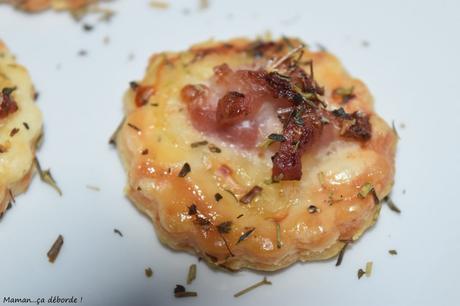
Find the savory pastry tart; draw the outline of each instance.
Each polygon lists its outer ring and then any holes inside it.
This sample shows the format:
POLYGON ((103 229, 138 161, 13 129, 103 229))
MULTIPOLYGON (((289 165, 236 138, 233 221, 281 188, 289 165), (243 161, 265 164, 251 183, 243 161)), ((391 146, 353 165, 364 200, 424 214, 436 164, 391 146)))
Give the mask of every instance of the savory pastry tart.
POLYGON ((25 191, 28 186, 33 173, 34 165, 35 148, 42 131, 42 117, 40 112, 34 101, 35 93, 31 80, 27 71, 24 67, 16 63, 14 56, 9 52, 4 44, 0 40, 0 216, 8 208, 9 204, 15 201, 15 196, 25 191))
POLYGON ((246 267, 259 270, 277 270, 295 262, 325 259, 336 255, 346 243, 356 240, 377 218, 380 206, 378 201, 389 193, 393 183, 396 139, 394 132, 374 111, 371 94, 363 83, 349 75, 334 56, 324 51, 312 52, 298 40, 286 38, 278 41, 253 41, 238 39, 225 42, 208 42, 194 46, 186 52, 157 54, 152 57, 143 81, 132 83, 124 98, 126 116, 114 139, 128 174, 127 194, 137 207, 151 218, 161 241, 174 249, 194 252, 212 264, 234 270, 246 267))
POLYGON ((4 0, 3 2, 9 3, 22 10, 30 12, 35 12, 42 11, 47 9, 76 11, 82 9, 83 9, 89 5, 99 1, 100 0, 4 0))

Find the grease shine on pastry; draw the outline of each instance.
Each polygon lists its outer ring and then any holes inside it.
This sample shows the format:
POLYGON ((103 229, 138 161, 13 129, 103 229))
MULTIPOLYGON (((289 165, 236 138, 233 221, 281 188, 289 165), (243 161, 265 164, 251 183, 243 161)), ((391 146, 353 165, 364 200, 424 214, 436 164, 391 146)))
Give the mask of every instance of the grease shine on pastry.
POLYGON ((33 173, 34 165, 34 160, 36 145, 42 131, 42 117, 40 112, 34 101, 35 92, 29 75, 26 69, 17 63, 14 57, 8 50, 4 44, 0 40, 0 214, 3 214, 10 202, 14 202, 15 196, 25 191, 28 186, 33 173))
POLYGON ((156 54, 151 58, 144 80, 133 83, 125 96, 126 117, 116 137, 116 144, 128 175, 127 194, 137 207, 152 219, 160 240, 171 248, 195 253, 213 264, 234 270, 246 267, 259 270, 277 270, 295 262, 325 259, 336 255, 346 243, 357 239, 377 218, 380 206, 377 202, 389 193, 393 183, 396 140, 393 130, 374 112, 372 98, 366 86, 349 75, 334 56, 326 52, 312 52, 296 39, 285 39, 277 41, 255 41, 237 39, 226 42, 208 42, 194 46, 186 52, 156 54))

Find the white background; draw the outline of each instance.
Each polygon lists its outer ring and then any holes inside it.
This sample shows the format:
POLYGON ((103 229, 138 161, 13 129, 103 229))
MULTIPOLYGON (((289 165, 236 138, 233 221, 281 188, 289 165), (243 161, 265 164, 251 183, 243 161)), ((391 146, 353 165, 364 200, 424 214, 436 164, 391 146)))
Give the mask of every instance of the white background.
POLYGON ((86 20, 96 28, 88 33, 67 14, 50 12, 31 16, 20 13, 6 6, 0 6, 0 36, 28 69, 40 94, 38 102, 45 118, 45 141, 38 155, 44 168, 50 167, 64 194, 60 196, 36 177, 27 193, 18 197, 17 202, 0 223, 0 304, 4 296, 37 298, 57 295, 82 297, 84 305, 448 305, 458 305, 460 298, 460 221, 459 185, 460 113, 459 88, 460 77, 459 2, 455 1, 212 1, 208 9, 200 11, 196 0, 174 1, 168 10, 151 9, 147 0, 120 0, 109 7, 118 12, 110 23, 96 23, 94 16, 86 20), (150 222, 123 195, 125 175, 115 150, 106 143, 122 116, 122 96, 129 82, 142 77, 149 57, 153 52, 185 49, 192 44, 210 38, 225 39, 237 36, 254 37, 268 30, 275 36, 283 34, 300 37, 313 46, 319 43, 338 56, 350 72, 367 83, 374 95, 378 112, 389 122, 394 120, 401 136, 397 157, 397 176, 392 198, 403 211, 399 216, 384 206, 378 224, 347 251, 341 267, 335 267, 335 260, 317 263, 297 264, 283 271, 267 275, 274 285, 260 288, 235 300, 234 293, 261 279, 264 274, 247 271, 232 274, 213 270, 198 262, 198 278, 188 289, 198 291, 198 298, 174 299, 172 291, 176 283, 184 284, 188 266, 198 261, 195 257, 170 251, 158 242, 150 222), (55 264, 48 263, 46 253, 58 234, 64 235, 65 243, 55 264), (357 280, 356 273, 368 261, 374 261, 373 277, 357 280), (149 266, 155 271, 152 279, 145 278, 144 269, 149 266), (88 50, 86 58, 76 55, 80 49, 88 50), (89 190, 87 184, 101 187, 101 192, 89 190), (124 233, 123 239, 112 232, 115 227, 124 233), (398 249, 398 256, 389 256, 388 249, 398 249), (102 42, 105 36, 111 38, 108 46, 102 42))

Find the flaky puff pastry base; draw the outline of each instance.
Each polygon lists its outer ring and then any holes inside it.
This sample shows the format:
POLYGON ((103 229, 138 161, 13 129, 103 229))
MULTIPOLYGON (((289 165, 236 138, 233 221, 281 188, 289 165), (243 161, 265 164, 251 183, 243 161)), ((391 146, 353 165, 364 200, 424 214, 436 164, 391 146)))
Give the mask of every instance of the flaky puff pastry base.
POLYGON ((18 107, 17 111, 5 117, 0 119, 0 143, 3 152, 0 155, 0 214, 3 214, 9 205, 8 204, 15 201, 15 196, 27 190, 34 171, 34 161, 36 146, 42 132, 42 115, 34 101, 35 91, 30 77, 26 68, 18 64, 13 56, 0 40, 0 90, 7 88, 16 88, 11 94, 18 107))
MULTIPOLYGON (((361 111, 369 115, 372 128, 372 138, 364 143, 338 138, 330 140, 313 150, 308 150, 302 157, 303 175, 301 181, 284 181, 274 184, 265 183, 270 179, 272 166, 271 154, 257 150, 243 150, 220 139, 195 130, 179 93, 185 85, 206 83, 213 74, 213 67, 226 63, 234 69, 251 66, 255 59, 254 47, 258 43, 244 38, 225 42, 210 41, 195 46, 184 52, 156 54, 151 58, 144 79, 126 92, 124 103, 126 116, 116 135, 116 144, 128 176, 127 195, 137 207, 151 218, 160 240, 171 248, 197 254, 211 264, 232 270, 244 268, 272 271, 286 267, 296 262, 328 259, 336 255, 346 243, 355 240, 376 221, 381 206, 370 196, 362 198, 358 194, 364 185, 371 182, 377 196, 381 199, 389 193, 393 185, 396 138, 392 129, 374 112, 372 98, 364 83, 350 76, 344 69, 337 58, 325 51, 313 52, 305 48, 300 62, 313 61, 315 78, 320 85, 325 87, 325 98, 330 109, 342 107, 349 113, 361 111), (353 87, 354 100, 343 105, 332 98, 332 91, 338 87, 347 88, 353 87), (255 185, 264 187, 262 193, 249 204, 242 205, 237 200, 255 185), (136 93, 140 88, 151 88, 147 103, 141 107, 136 106, 136 93), (210 221, 211 225, 203 228, 188 209, 194 203, 199 215, 210 221), (207 146, 191 147, 192 142, 206 140, 220 148, 222 153, 211 152, 207 146), (216 228, 220 223, 232 221, 230 232, 221 234, 216 228), (191 172, 184 178, 177 176, 186 161, 191 167, 191 172), (221 176, 221 168, 231 169, 231 175, 221 176), (314 214, 307 210, 313 204, 319 209, 314 214), (224 198, 217 202, 213 196, 219 192, 224 198), (247 238, 239 242, 240 238, 254 228, 247 238)), ((280 59, 300 41, 293 39, 275 41, 266 57, 280 59)))

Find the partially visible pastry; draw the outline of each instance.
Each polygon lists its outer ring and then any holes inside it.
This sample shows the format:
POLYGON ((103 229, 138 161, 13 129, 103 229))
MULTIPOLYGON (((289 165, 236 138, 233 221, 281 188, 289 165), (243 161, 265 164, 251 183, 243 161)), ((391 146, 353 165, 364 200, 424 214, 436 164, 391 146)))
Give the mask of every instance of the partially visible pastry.
POLYGON ((96 2, 100 2, 100 0, 6 0, 2 2, 5 2, 11 4, 20 9, 29 12, 37 12, 49 9, 59 10, 63 10, 76 11, 81 10, 96 2))
POLYGON ((34 161, 36 145, 42 132, 42 115, 34 101, 35 91, 27 70, 16 62, 15 58, 8 50, 4 44, 0 40, 0 215, 2 215, 9 205, 15 201, 15 196, 23 192, 27 189, 33 173, 34 167, 34 161))
POLYGON ((234 270, 246 267, 259 270, 277 270, 295 262, 325 259, 336 255, 346 243, 356 240, 376 220, 380 207, 379 201, 389 193, 393 185, 396 138, 392 129, 374 110, 371 94, 365 84, 347 73, 336 57, 326 51, 312 52, 298 40, 286 38, 278 41, 256 41, 237 39, 225 42, 206 42, 183 52, 155 54, 151 59, 144 78, 138 82, 132 82, 124 101, 126 116, 116 138, 116 144, 128 175, 127 194, 137 207, 152 219, 160 240, 172 248, 195 253, 212 264, 234 270))

